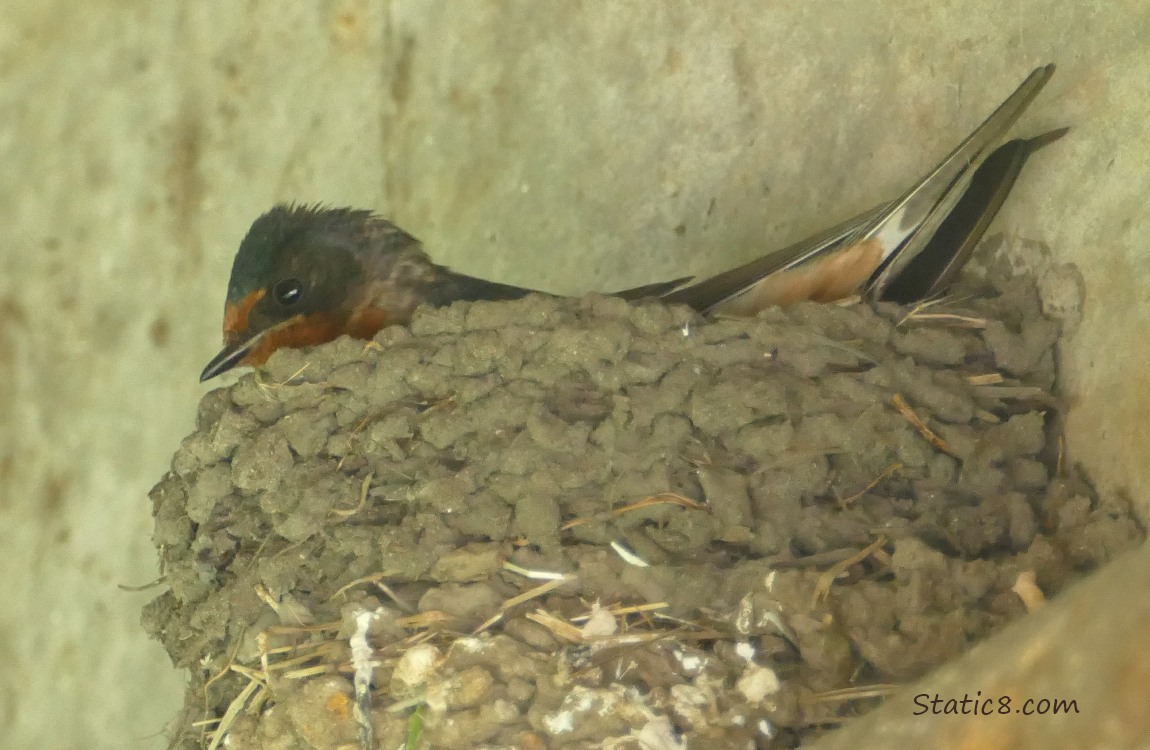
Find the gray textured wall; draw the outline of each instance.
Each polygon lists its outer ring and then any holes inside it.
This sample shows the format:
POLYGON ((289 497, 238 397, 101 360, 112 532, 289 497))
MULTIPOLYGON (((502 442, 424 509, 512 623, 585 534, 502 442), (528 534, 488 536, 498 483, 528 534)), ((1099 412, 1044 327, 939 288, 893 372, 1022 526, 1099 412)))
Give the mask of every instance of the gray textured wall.
POLYGON ((438 258, 464 271, 570 293, 717 269, 889 198, 948 150, 1037 64, 1055 60, 1061 69, 1022 125, 1027 133, 1070 123, 1073 133, 1030 165, 996 230, 1049 243, 1059 258, 1079 263, 1087 283, 1087 309, 1063 364, 1073 403, 1070 455, 1087 463, 1104 488, 1127 488, 1144 501, 1150 493, 1147 392, 1150 258, 1146 121, 1150 121, 1150 18, 1138 3, 1086 4, 1052 0, 853 3, 651 0, 608 2, 415 0, 272 3, 113 1, 79 3, 8 0, 0 11, 0 567, 0 746, 72 748, 160 747, 162 725, 178 704, 181 678, 137 628, 138 607, 151 596, 119 589, 155 577, 146 494, 194 418, 200 368, 216 350, 225 282, 234 248, 253 217, 276 200, 321 201, 377 208, 426 241, 438 258))

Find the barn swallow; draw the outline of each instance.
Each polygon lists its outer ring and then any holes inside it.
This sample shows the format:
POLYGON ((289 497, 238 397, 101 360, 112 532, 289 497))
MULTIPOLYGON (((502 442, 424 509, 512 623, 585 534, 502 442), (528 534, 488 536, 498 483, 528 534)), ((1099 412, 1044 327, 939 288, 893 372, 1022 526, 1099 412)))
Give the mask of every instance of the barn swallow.
MULTIPOLYGON (((627 300, 651 298, 674 304, 685 304, 705 314, 752 315, 770 305, 784 306, 799 300, 832 301, 856 295, 865 299, 910 302, 937 296, 953 281, 1003 203, 1030 153, 1066 134, 1065 128, 1027 139, 1014 139, 983 156, 989 147, 1000 140, 1053 74, 1053 64, 1035 69, 1009 98, 935 168, 900 196, 813 237, 692 285, 689 277, 614 293, 627 300)), ((537 291, 460 274, 430 260, 419 241, 391 223, 366 210, 278 205, 255 221, 237 250, 228 287, 223 326, 225 347, 201 372, 203 382, 239 365, 260 365, 278 348, 318 345, 344 335, 368 339, 385 326, 407 323, 418 305, 444 306, 459 300, 512 300, 537 291)))

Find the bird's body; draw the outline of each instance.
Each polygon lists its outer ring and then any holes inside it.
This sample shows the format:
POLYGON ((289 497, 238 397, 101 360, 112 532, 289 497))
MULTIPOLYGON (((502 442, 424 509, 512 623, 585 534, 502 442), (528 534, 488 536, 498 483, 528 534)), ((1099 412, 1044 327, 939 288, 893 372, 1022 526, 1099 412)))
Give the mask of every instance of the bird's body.
MULTIPOLYGON (((983 158, 984 152, 1004 134, 1054 72, 1052 64, 1035 70, 1021 86, 937 167, 899 198, 809 239, 693 285, 682 279, 615 293, 627 299, 650 297, 690 306, 704 313, 752 315, 770 305, 786 305, 801 299, 832 301, 853 295, 906 302, 938 295, 954 279, 1010 190, 1029 154, 1065 133, 1061 129, 1030 139, 1011 140, 983 158)), ((433 263, 416 238, 368 211, 280 205, 257 219, 239 247, 229 283, 224 322, 225 348, 204 368, 203 381, 239 365, 261 365, 277 348, 316 345, 344 335, 369 338, 385 326, 407 323, 418 305, 440 306, 463 300, 510 300, 535 291, 467 276, 433 263)))

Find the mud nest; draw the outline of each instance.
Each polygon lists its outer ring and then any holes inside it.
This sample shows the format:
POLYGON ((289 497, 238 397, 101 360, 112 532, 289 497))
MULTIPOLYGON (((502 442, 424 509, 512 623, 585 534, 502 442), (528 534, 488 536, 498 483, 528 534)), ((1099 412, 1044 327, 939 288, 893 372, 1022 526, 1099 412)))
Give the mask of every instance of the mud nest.
POLYGON ((687 309, 598 297, 464 304, 419 312, 409 328, 386 329, 371 343, 344 339, 310 351, 279 351, 264 369, 203 397, 196 426, 152 496, 166 591, 146 608, 145 625, 191 675, 179 745, 239 748, 357 748, 368 739, 382 748, 741 748, 792 747, 870 708, 889 685, 917 678, 1027 610, 1024 602, 1050 593, 1142 538, 1125 502, 1097 497, 1062 458, 1053 360, 1059 326, 1044 316, 1032 279, 999 272, 966 282, 957 300, 928 307, 800 305, 747 320, 703 320, 687 309))

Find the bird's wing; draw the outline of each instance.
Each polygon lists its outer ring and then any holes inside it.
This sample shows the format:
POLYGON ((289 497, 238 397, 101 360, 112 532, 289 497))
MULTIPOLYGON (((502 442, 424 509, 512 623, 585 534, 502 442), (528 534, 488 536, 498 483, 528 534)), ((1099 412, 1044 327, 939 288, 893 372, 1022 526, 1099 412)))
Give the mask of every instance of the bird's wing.
POLYGON ((1055 131, 1031 140, 1010 141, 982 160, 985 150, 1000 139, 1052 76, 1055 66, 1047 65, 1034 70, 1015 92, 935 168, 897 199, 873 209, 820 234, 699 283, 664 295, 665 302, 686 304, 705 312, 752 314, 765 306, 809 298, 827 301, 857 293, 876 299, 886 298, 888 289, 937 293, 956 274, 1002 204, 1029 153, 1062 135, 1066 130, 1055 131), (928 260, 914 262, 924 253, 928 260))

